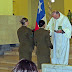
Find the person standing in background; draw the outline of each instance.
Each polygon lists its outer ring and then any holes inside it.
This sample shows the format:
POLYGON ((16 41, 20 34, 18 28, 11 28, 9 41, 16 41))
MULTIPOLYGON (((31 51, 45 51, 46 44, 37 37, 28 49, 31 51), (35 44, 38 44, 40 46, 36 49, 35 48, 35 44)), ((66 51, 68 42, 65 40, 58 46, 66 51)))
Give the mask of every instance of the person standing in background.
POLYGON ((67 16, 71 24, 71 15, 72 15, 70 10, 68 10, 68 15, 67 16))
POLYGON ((53 50, 51 54, 52 54, 51 59, 52 64, 61 64, 68 65, 69 54, 69 50, 70 46, 69 40, 71 37, 71 25, 68 18, 61 13, 62 12, 57 11, 53 11, 52 13, 52 17, 49 22, 46 28, 48 30, 49 28, 50 32, 50 36, 52 36, 53 50))

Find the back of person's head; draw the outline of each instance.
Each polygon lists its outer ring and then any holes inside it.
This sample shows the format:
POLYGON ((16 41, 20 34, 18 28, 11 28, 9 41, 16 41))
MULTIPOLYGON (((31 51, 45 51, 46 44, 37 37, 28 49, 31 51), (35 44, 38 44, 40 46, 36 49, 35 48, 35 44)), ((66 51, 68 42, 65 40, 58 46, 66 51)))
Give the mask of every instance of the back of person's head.
POLYGON ((44 20, 40 20, 39 23, 39 27, 42 27, 45 23, 45 21, 44 20))
POLYGON ((22 18, 20 22, 22 25, 25 25, 25 22, 28 22, 28 19, 26 18, 22 18))
POLYGON ((38 72, 37 69, 36 65, 34 65, 36 64, 31 61, 24 59, 22 59, 22 61, 21 59, 12 71, 13 72, 38 72))
POLYGON ((69 10, 68 10, 69 12, 71 11, 69 10))

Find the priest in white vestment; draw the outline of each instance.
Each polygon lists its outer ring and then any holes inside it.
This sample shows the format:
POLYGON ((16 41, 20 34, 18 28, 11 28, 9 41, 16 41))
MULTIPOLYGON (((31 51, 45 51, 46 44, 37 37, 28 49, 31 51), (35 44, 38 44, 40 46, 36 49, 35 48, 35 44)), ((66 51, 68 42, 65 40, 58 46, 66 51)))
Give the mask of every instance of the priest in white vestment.
POLYGON ((52 38, 53 47, 53 51, 51 51, 51 63, 54 64, 61 64, 68 65, 69 54, 69 50, 70 46, 69 40, 71 37, 71 25, 67 17, 65 16, 61 13, 57 11, 53 11, 52 16, 52 17, 49 22, 46 28, 47 29, 51 30, 50 31, 50 35, 52 38))

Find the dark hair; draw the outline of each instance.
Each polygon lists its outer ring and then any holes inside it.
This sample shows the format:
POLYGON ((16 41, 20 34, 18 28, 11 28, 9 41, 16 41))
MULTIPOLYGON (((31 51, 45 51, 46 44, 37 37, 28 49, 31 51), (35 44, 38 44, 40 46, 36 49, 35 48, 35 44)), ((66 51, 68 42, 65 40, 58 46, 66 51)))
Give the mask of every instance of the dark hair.
POLYGON ((23 60, 19 60, 21 61, 19 62, 18 63, 12 71, 13 72, 19 72, 17 71, 24 72, 38 72, 37 69, 36 65, 34 65, 36 64, 31 61, 25 59, 21 59, 23 60))
POLYGON ((20 22, 23 26, 25 23, 26 22, 28 22, 28 19, 26 18, 22 18, 20 22))
POLYGON ((45 21, 41 20, 39 22, 39 27, 42 27, 45 23, 45 21))
POLYGON ((69 12, 71 11, 69 10, 68 10, 69 12))

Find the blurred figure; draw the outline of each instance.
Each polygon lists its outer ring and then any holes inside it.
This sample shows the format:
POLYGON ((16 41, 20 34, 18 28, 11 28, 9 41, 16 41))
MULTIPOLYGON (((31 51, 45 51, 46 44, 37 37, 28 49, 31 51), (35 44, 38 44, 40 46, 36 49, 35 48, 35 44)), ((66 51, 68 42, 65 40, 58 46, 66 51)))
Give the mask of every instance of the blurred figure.
POLYGON ((71 24, 71 12, 72 11, 68 10, 68 15, 67 16, 71 24))
POLYGON ((18 29, 17 33, 20 44, 19 49, 19 59, 25 58, 26 59, 31 60, 32 56, 33 44, 33 35, 32 30, 27 27, 29 23, 27 18, 22 18, 20 22, 21 22, 22 26, 18 29))
POLYGON ((36 47, 37 45, 36 55, 37 53, 37 59, 38 65, 38 69, 41 69, 41 64, 44 63, 50 63, 50 49, 48 48, 52 48, 53 50, 53 47, 50 40, 49 31, 45 30, 44 31, 45 26, 45 22, 42 20, 40 20, 39 23, 39 28, 40 26, 39 30, 35 31, 34 35, 35 45, 36 47))
POLYGON ((13 72, 38 72, 37 69, 36 65, 34 65, 36 64, 31 61, 24 59, 23 59, 19 61, 17 65, 16 65, 12 71, 13 72))

